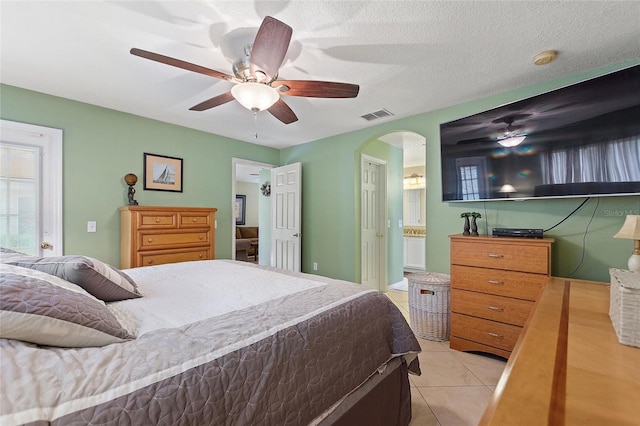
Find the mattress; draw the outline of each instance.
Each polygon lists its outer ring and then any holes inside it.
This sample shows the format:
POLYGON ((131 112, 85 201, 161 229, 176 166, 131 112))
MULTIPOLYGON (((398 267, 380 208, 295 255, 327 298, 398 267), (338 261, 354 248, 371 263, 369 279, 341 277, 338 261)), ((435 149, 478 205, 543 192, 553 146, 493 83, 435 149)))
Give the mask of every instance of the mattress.
POLYGON ((9 339, 0 339, 0 425, 24 424, 181 425, 301 425, 319 422, 339 406, 340 402, 384 370, 391 360, 402 357, 413 375, 420 373, 417 357, 420 347, 401 313, 385 295, 352 283, 312 275, 289 273, 241 262, 214 260, 136 268, 123 271, 136 282, 142 297, 106 304, 121 322, 137 338, 100 347, 76 348, 45 347, 9 339))

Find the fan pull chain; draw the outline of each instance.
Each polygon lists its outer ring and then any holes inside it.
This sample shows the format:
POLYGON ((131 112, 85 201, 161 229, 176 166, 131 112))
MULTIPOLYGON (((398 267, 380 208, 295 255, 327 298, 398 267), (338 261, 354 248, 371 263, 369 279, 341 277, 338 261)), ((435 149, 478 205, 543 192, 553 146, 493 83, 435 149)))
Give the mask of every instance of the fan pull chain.
POLYGON ((258 139, 257 121, 257 112, 259 111, 253 111, 254 115, 254 121, 255 135, 255 139, 258 139))

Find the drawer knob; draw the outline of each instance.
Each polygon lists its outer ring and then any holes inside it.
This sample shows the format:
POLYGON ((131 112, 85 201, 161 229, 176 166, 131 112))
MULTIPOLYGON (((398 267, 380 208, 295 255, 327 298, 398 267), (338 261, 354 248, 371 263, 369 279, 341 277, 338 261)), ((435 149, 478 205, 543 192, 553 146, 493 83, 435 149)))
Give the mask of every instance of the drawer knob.
POLYGON ((156 217, 155 220, 156 223, 160 223, 160 218, 156 217))
POLYGON ((154 240, 152 238, 148 238, 148 243, 150 243, 154 240))
POLYGON ((497 338, 502 338, 500 339, 504 338, 504 336, 500 334, 492 332, 486 332, 489 336, 497 338))
POLYGON ((193 222, 195 223, 197 220, 196 218, 193 218, 192 221, 193 222))
POLYGON ((199 240, 203 240, 204 237, 203 236, 199 236, 199 240))
POLYGON ((153 264, 153 259, 150 259, 146 262, 150 265, 153 264))
POLYGON ((487 308, 491 310, 502 312, 504 311, 504 309, 503 307, 488 305, 487 308))
POLYGON ((494 254, 490 253, 489 252, 488 257, 495 258, 502 258, 505 257, 501 254, 494 254))
POLYGON ((503 281, 495 280, 488 280, 488 283, 496 285, 503 285, 504 283, 503 281))
POLYGON ((199 258, 203 258, 203 254, 199 254, 199 258))

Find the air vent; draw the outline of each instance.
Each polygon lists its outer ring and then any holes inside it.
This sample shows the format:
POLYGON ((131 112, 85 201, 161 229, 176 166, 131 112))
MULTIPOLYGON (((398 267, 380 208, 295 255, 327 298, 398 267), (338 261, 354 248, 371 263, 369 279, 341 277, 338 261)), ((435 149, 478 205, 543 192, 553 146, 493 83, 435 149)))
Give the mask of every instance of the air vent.
POLYGON ((361 117, 368 121, 372 121, 378 119, 386 117, 393 116, 394 114, 389 111, 385 109, 382 109, 377 111, 363 115, 361 117))

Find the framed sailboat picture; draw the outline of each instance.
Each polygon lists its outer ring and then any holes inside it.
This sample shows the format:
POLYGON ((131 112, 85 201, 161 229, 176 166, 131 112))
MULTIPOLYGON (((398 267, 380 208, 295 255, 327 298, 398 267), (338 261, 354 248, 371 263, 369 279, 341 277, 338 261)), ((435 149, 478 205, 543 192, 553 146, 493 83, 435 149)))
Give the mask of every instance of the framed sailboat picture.
POLYGON ((152 190, 182 192, 183 190, 182 180, 183 176, 183 160, 180 158, 144 153, 144 190, 152 190))

